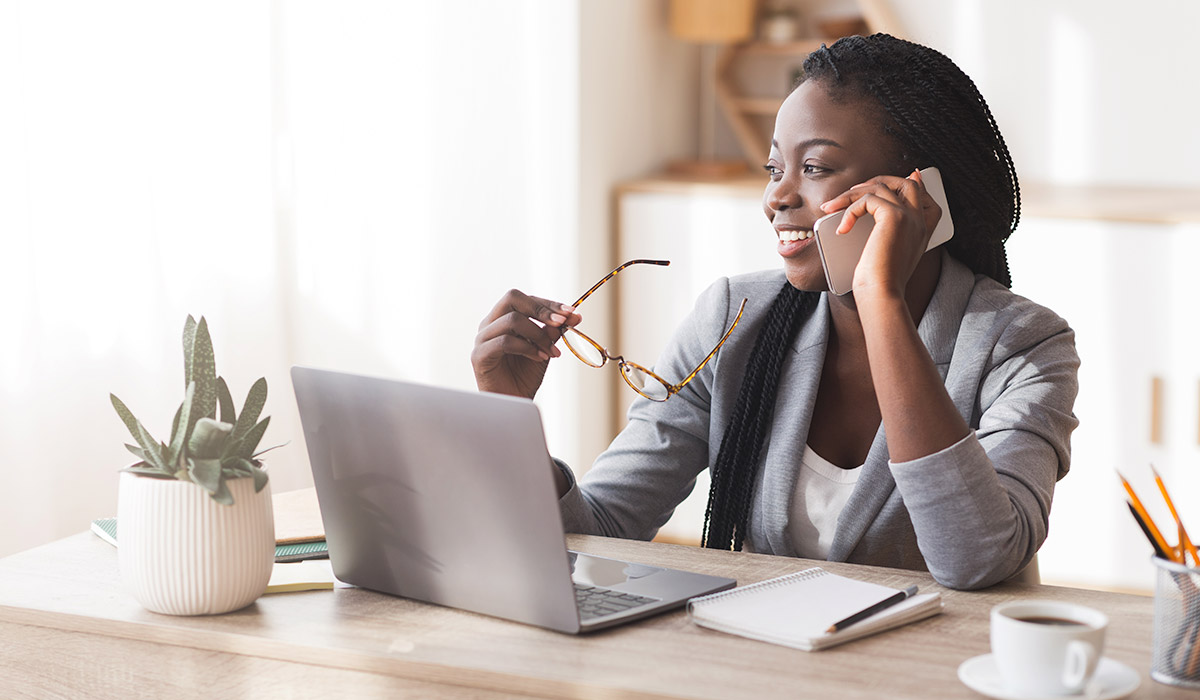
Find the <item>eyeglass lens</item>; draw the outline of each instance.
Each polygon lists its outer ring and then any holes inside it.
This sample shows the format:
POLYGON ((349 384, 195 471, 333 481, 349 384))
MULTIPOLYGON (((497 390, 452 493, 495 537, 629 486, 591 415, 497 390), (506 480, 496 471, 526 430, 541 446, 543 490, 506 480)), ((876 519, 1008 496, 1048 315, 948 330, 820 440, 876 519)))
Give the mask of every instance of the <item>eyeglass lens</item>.
POLYGON ((602 350, 576 330, 568 328, 562 337, 563 340, 577 357, 589 366, 596 368, 602 367, 607 359, 602 350))

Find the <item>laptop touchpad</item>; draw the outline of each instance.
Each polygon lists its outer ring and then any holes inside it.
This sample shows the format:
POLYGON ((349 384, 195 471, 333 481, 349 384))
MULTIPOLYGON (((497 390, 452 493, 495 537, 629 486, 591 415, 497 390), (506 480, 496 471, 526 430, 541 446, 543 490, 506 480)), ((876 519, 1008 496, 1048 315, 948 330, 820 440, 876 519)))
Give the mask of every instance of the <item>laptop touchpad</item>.
POLYGON ((580 553, 571 552, 573 580, 578 583, 609 588, 662 571, 662 568, 598 557, 580 553))

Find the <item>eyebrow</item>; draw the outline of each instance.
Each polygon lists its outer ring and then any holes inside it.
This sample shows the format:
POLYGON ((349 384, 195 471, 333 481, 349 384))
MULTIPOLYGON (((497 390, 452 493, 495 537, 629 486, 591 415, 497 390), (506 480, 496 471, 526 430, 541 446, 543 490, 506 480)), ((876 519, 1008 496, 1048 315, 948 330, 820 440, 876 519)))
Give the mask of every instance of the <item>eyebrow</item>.
MULTIPOLYGON (((797 144, 795 151, 802 151, 815 146, 829 146, 845 150, 844 146, 833 140, 825 138, 812 138, 797 144)), ((772 139, 771 143, 772 149, 781 150, 776 139, 772 139)))

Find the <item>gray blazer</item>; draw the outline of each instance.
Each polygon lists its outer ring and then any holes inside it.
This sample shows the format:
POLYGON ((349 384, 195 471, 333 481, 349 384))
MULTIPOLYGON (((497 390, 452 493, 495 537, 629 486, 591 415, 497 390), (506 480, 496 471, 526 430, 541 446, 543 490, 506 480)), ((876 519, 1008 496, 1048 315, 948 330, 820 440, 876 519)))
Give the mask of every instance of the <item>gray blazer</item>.
MULTIPOLYGON (((984 587, 1006 579, 1030 562, 1046 537, 1054 484, 1068 472, 1078 364, 1073 332, 1062 318, 969 269, 943 252, 942 274, 918 330, 945 382, 948 393, 974 434, 939 452, 904 463, 891 463, 882 424, 873 442, 860 477, 838 521, 828 560, 927 570, 943 585, 963 589, 984 587)), ((666 378, 684 378, 728 328, 742 298, 749 299, 743 319, 719 354, 682 392, 663 404, 638 398, 628 410, 629 423, 577 485, 567 465, 559 464, 572 485, 560 504, 567 531, 650 540, 694 487, 697 474, 713 465, 756 338, 771 303, 786 280, 781 269, 721 279, 704 292, 654 368, 666 378)), ((772 427, 755 483, 748 538, 755 552, 797 556, 787 534, 788 518, 822 369, 830 323, 828 301, 824 294, 815 313, 800 329, 782 369, 772 427)))

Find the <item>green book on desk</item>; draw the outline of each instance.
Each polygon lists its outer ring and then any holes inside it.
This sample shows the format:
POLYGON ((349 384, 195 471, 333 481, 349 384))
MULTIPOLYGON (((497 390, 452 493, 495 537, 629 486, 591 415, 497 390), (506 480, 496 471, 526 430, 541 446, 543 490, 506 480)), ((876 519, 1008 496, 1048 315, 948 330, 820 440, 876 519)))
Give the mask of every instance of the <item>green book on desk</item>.
MULTIPOLYGON (((302 561, 312 559, 324 559, 328 558, 327 542, 323 539, 304 542, 289 541, 285 542, 278 542, 275 549, 275 563, 302 561)), ((117 518, 94 519, 91 524, 91 530, 101 538, 117 547, 117 518)))

